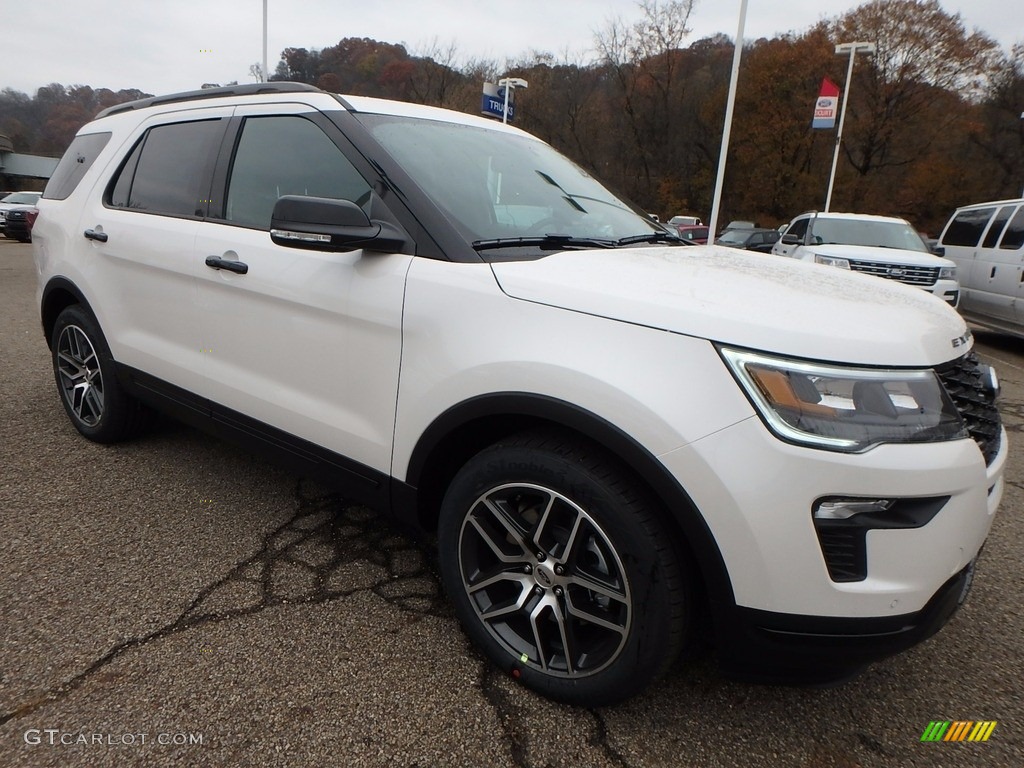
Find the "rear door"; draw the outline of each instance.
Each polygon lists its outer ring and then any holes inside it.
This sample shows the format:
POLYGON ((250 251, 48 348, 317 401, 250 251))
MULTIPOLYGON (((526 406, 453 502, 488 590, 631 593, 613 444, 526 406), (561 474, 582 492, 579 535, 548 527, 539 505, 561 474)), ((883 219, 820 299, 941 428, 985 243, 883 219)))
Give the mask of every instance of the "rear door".
POLYGON ((351 469, 360 474, 360 466, 389 472, 398 386, 404 288, 412 256, 355 251, 332 253, 275 245, 269 235, 272 207, 282 195, 304 195, 352 200, 368 211, 373 197, 370 184, 345 155, 352 152, 337 128, 310 106, 278 105, 238 107, 225 155, 223 184, 215 181, 211 217, 200 225, 194 249, 209 396, 213 401, 247 418, 254 430, 280 430, 355 460, 351 469))
POLYGON ((101 195, 91 194, 80 220, 76 241, 85 252, 79 260, 87 274, 84 282, 96 293, 89 298, 117 361, 193 391, 202 390, 203 366, 195 308, 196 288, 193 252, 200 221, 207 211, 212 169, 232 108, 186 109, 148 119, 128 139, 130 149, 101 195))

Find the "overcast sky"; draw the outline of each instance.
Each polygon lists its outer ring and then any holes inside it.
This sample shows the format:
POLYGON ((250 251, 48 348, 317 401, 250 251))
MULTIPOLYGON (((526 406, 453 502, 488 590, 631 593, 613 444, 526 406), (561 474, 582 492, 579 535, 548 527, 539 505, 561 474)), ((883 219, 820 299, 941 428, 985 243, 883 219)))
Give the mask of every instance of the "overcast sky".
MULTIPOLYGON (((53 82, 119 89, 134 88, 156 94, 194 89, 204 83, 251 82, 249 66, 262 58, 262 0, 0 0, 0 29, 3 53, 0 57, 0 89, 8 87, 31 94, 39 87, 53 82)), ((411 53, 421 53, 434 42, 445 48, 454 43, 460 59, 488 59, 503 63, 535 50, 592 60, 594 32, 615 17, 630 21, 640 17, 635 1, 625 0, 399 0, 269 0, 268 62, 272 73, 284 47, 325 48, 346 37, 364 37, 405 45, 411 53)), ((749 0, 744 36, 747 40, 806 29, 822 18, 832 18, 862 5, 856 0, 749 0)), ((1000 42, 1007 51, 1024 37, 1018 0, 940 0, 945 12, 960 14, 969 32, 975 27, 1000 42)), ((694 29, 689 42, 718 33, 736 36, 740 0, 697 0, 689 25, 694 29)))

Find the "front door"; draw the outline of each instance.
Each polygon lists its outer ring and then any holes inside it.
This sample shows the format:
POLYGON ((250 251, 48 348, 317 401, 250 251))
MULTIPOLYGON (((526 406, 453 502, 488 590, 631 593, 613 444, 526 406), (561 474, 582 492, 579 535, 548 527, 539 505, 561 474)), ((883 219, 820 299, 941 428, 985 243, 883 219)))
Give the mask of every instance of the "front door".
POLYGON ((272 107, 239 107, 235 116, 241 121, 225 186, 221 220, 209 219, 200 225, 195 246, 201 327, 210 399, 252 419, 314 443, 382 473, 390 470, 402 337, 402 312, 406 275, 413 256, 362 252, 329 253, 275 245, 269 235, 272 207, 283 194, 349 199, 366 206, 371 189, 329 135, 331 129, 308 107, 296 105, 286 115, 279 104, 272 107))

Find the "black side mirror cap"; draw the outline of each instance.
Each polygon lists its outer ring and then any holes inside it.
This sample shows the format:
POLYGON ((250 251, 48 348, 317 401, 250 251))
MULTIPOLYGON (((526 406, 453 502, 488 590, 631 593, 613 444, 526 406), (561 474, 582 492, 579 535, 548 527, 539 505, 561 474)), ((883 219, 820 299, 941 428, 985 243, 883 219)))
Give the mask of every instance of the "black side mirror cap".
POLYGON ((795 235, 785 234, 780 239, 783 244, 788 245, 800 245, 802 242, 800 238, 795 235))
POLYGON ((293 195, 286 195, 278 199, 272 213, 270 234, 273 242, 281 246, 328 251, 350 251, 359 249, 395 253, 413 253, 413 245, 408 236, 395 225, 384 221, 371 221, 357 204, 349 200, 293 195))

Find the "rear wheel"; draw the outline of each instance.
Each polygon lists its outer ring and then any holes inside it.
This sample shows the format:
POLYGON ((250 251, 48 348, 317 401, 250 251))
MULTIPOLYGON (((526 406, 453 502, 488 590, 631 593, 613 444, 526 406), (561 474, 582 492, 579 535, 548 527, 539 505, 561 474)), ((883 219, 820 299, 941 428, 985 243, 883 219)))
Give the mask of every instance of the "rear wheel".
POLYGON ((51 339, 52 358, 55 378, 62 403, 72 423, 80 433, 91 440, 102 443, 112 443, 131 438, 143 430, 151 419, 151 412, 137 401, 124 393, 116 379, 114 364, 109 349, 97 323, 90 313, 77 304, 64 309, 56 320, 51 339))
POLYGON ((490 447, 471 460, 457 475, 445 497, 439 529, 442 577, 465 630, 496 664, 530 687, 556 700, 590 706, 612 703, 637 693, 665 670, 675 658, 686 635, 689 592, 676 551, 642 488, 599 449, 569 436, 539 434, 521 436, 490 447))

